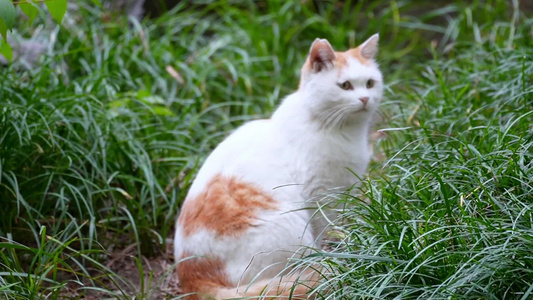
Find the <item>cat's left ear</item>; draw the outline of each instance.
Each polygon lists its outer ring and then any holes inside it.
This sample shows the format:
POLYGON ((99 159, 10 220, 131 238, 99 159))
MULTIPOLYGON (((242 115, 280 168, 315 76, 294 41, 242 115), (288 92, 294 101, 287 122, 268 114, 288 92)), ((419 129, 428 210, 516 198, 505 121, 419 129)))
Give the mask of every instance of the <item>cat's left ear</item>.
POLYGON ((373 59, 376 55, 378 51, 379 34, 374 34, 374 35, 367 39, 360 47, 362 56, 367 59, 373 59))
POLYGON ((313 71, 318 72, 327 69, 332 66, 335 59, 335 53, 332 47, 329 42, 325 39, 318 39, 317 37, 311 46, 310 51, 309 58, 309 62, 313 71))

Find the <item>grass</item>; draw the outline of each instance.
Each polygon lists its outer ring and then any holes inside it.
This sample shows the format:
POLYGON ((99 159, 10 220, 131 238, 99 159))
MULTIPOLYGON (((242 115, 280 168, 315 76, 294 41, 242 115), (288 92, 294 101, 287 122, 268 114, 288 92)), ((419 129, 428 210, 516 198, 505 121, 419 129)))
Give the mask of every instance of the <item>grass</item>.
POLYGON ((140 22, 80 3, 78 9, 70 13, 60 30, 45 15, 29 28, 21 17, 13 38, 45 42, 47 48, 38 65, 29 69, 22 61, 0 68, 0 202, 4 209, 0 221, 0 293, 4 299, 57 299, 95 294, 122 299, 153 297, 149 288, 139 287, 106 264, 118 249, 134 246, 139 275, 148 274, 147 286, 159 284, 142 262, 146 257, 162 255, 180 205, 200 163, 228 132, 249 119, 270 115, 282 97, 296 88, 299 68, 314 37, 326 37, 339 50, 359 43, 377 31, 381 36, 379 60, 388 84, 378 127, 386 134, 376 144, 377 157, 361 190, 361 197, 344 199, 352 207, 345 212, 345 224, 337 228, 341 237, 332 253, 318 252, 307 259, 321 262, 329 272, 328 279, 318 290, 324 298, 333 299, 527 299, 533 296, 533 199, 532 182, 533 104, 531 83, 533 79, 531 20, 516 2, 496 1, 472 2, 386 1, 306 2, 291 1, 182 3, 163 16, 140 22))
POLYGON ((530 50, 507 50, 495 47, 483 47, 478 45, 444 60, 436 59, 428 64, 424 77, 400 93, 400 97, 412 100, 412 105, 404 107, 391 125, 395 128, 404 127, 402 131, 389 131, 388 136, 381 145, 387 160, 375 166, 374 173, 361 189, 362 197, 370 200, 369 204, 354 198, 347 201, 355 207, 344 214, 351 221, 340 229, 346 237, 337 246, 339 251, 324 261, 334 268, 335 277, 329 282, 337 291, 330 297, 351 299, 357 295, 364 298, 473 299, 528 299, 533 296, 533 261, 530 250, 533 246, 533 141, 531 84, 533 65, 525 59, 531 55, 530 50), (349 255, 336 259, 339 253, 373 256, 372 262, 358 259, 349 259, 349 255))

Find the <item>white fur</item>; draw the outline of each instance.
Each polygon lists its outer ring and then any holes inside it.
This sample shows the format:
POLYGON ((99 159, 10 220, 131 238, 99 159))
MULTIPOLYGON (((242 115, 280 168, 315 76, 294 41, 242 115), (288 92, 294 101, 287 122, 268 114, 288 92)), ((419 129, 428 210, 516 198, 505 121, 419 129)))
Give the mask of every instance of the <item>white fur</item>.
MULTIPOLYGON (((269 120, 252 121, 239 128, 217 147, 206 160, 191 188, 187 199, 193 198, 204 190, 211 179, 218 174, 232 176, 261 188, 272 195, 279 205, 279 211, 260 211, 258 224, 239 237, 222 237, 206 230, 202 230, 185 237, 178 225, 175 238, 175 254, 178 258, 184 251, 198 255, 215 255, 225 263, 227 274, 235 285, 245 285, 265 268, 269 267, 259 278, 271 278, 283 269, 288 259, 303 246, 320 247, 322 232, 328 223, 325 217, 312 219, 314 211, 306 208, 320 206, 332 198, 324 197, 338 191, 345 191, 358 181, 352 172, 361 177, 366 170, 370 156, 367 138, 372 117, 381 99, 383 86, 381 74, 376 64, 365 65, 354 59, 348 59, 348 66, 340 72, 334 67, 304 76, 299 90, 287 97, 269 120), (348 80, 353 84, 354 90, 343 90, 337 85, 348 80), (374 88, 366 89, 366 83, 369 78, 375 81, 374 88), (360 97, 370 97, 365 110, 360 97), (332 119, 337 113, 341 114, 336 120, 332 119)), ((325 216, 335 219, 335 214, 329 210, 325 216)))

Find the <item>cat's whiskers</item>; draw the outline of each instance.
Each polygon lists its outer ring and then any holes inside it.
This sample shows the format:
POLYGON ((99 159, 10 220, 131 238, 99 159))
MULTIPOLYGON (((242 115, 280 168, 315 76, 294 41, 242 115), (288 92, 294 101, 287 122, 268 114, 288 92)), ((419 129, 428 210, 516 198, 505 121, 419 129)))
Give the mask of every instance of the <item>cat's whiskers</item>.
POLYGON ((330 129, 332 126, 333 121, 339 113, 339 110, 335 107, 331 109, 330 108, 330 112, 324 119, 324 126, 326 129, 330 129))
POLYGON ((339 127, 343 127, 346 125, 347 121, 350 117, 352 115, 356 113, 367 109, 354 109, 354 107, 350 105, 346 110, 348 110, 341 116, 343 116, 341 121, 340 122, 339 127))
POLYGON ((350 113, 353 110, 348 107, 345 108, 344 107, 342 112, 337 119, 335 123, 335 128, 342 128, 344 125, 345 121, 348 117, 350 113))
POLYGON ((338 111, 335 107, 324 110, 325 111, 321 112, 317 117, 317 119, 320 123, 320 127, 321 129, 325 129, 328 128, 328 122, 332 116, 338 112, 338 111))
POLYGON ((323 119, 321 120, 323 129, 331 130, 332 129, 334 125, 334 121, 340 113, 338 107, 334 107, 332 108, 327 110, 323 119))
POLYGON ((325 111, 323 121, 323 128, 333 130, 337 128, 341 128, 345 123, 351 113, 355 112, 353 105, 349 104, 342 104, 344 105, 339 105, 325 111))

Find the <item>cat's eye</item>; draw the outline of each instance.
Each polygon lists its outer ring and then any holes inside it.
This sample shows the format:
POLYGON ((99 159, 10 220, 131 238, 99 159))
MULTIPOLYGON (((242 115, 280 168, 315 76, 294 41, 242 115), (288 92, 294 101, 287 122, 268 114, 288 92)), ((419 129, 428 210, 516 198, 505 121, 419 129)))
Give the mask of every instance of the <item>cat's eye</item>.
POLYGON ((339 87, 345 90, 349 90, 353 89, 353 88, 352 84, 348 81, 346 81, 344 82, 340 84, 339 83, 339 87))
POLYGON ((371 79, 369 79, 366 84, 366 87, 369 89, 373 87, 375 83, 375 81, 371 79))

